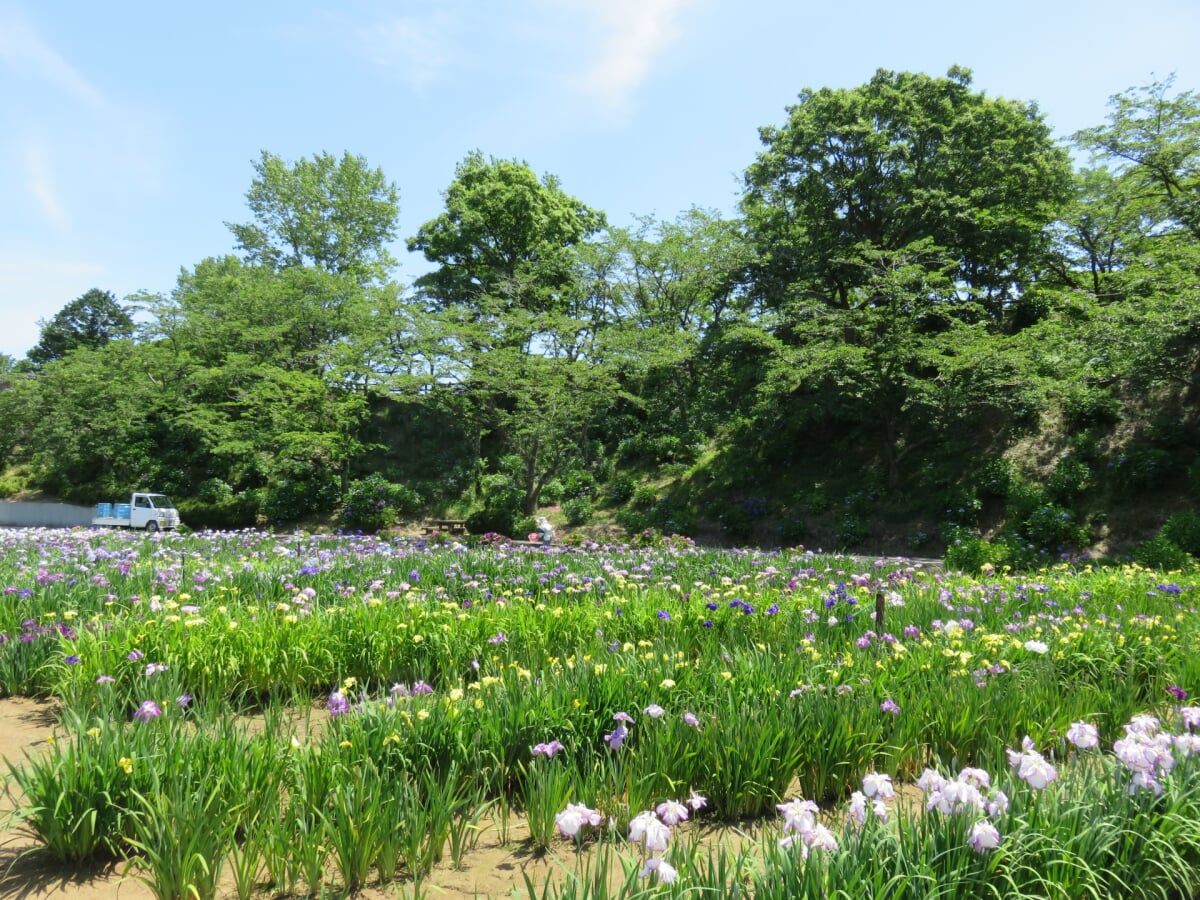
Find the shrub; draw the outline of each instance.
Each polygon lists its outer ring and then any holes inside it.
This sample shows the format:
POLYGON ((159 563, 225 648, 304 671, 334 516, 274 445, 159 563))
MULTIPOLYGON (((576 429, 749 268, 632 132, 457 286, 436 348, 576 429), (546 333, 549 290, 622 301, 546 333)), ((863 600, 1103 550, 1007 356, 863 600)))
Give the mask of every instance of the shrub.
POLYGON ((586 497, 577 497, 566 501, 561 505, 569 525, 576 526, 587 524, 594 515, 594 508, 592 502, 586 497))
POLYGON ((851 511, 845 511, 837 522, 837 539, 841 548, 850 547, 861 544, 866 540, 868 533, 865 525, 859 516, 851 511))
POLYGON ((16 475, 10 473, 0 474, 0 498, 7 498, 21 491, 24 487, 24 481, 16 475))
POLYGON ((624 440, 618 449, 619 458, 624 461, 639 461, 657 463, 679 462, 688 463, 693 462, 697 455, 697 445, 689 442, 684 438, 674 434, 656 436, 643 433, 638 433, 624 440))
POLYGON ((651 508, 656 504, 658 499, 657 494, 654 488, 649 486, 640 486, 633 491, 631 499, 633 506, 638 509, 647 510, 651 508))
POLYGON ((1067 389, 1062 401, 1064 414, 1068 423, 1074 428, 1081 428, 1097 424, 1113 424, 1120 418, 1120 405, 1117 399, 1104 389, 1082 384, 1072 384, 1067 389))
POLYGON ((1083 544, 1086 539, 1086 530, 1077 520, 1071 512, 1056 504, 1048 503, 1032 512, 1028 518, 1017 529, 1032 544, 1039 549, 1050 551, 1083 544))
POLYGON ((635 509, 626 508, 618 511, 615 518, 618 525, 631 537, 645 531, 649 524, 649 518, 646 513, 635 509))
POLYGON ((1004 498, 1008 496, 1012 487, 1019 479, 1014 466, 1008 459, 998 458, 987 463, 976 473, 973 481, 977 495, 1004 498))
POLYGON ((665 497, 657 503, 648 515, 649 523, 663 533, 667 535, 685 535, 695 530, 695 517, 690 509, 665 497))
POLYGON ((231 486, 222 479, 214 477, 205 480, 198 485, 196 493, 196 498, 207 503, 220 504, 232 498, 234 492, 231 486))
POLYGON ((1019 479, 1014 479, 1009 488, 1007 508, 1009 519, 1015 522, 1023 522, 1039 508, 1045 505, 1049 501, 1041 486, 1026 483, 1019 479))
POLYGON ((745 539, 750 535, 754 524, 754 518, 746 509, 739 505, 723 508, 718 517, 718 521, 722 529, 726 534, 735 539, 745 539))
POLYGON ((332 470, 312 465, 273 482, 266 488, 262 506, 263 513, 273 522, 291 522, 308 515, 330 512, 335 506, 338 500, 340 486, 338 477, 332 470))
POLYGON ((253 526, 260 511, 262 498, 260 491, 254 490, 233 495, 218 502, 208 502, 198 499, 184 498, 175 502, 182 521, 190 528, 196 530, 234 530, 253 526))
POLYGON ((1113 472, 1118 484, 1129 490, 1149 489, 1161 486, 1171 474, 1172 462, 1171 456, 1167 451, 1157 448, 1140 448, 1120 457, 1113 467, 1113 472))
POLYGON ((414 515, 421 510, 421 497, 417 492, 403 485, 389 483, 380 474, 372 474, 366 478, 352 482, 345 495, 340 513, 340 519, 344 527, 371 532, 383 530, 392 526, 400 519, 414 515))
POLYGON ((811 489, 803 495, 803 501, 811 512, 815 514, 821 514, 829 511, 832 507, 832 500, 823 481, 813 484, 811 489))
POLYGON ((521 532, 517 526, 517 511, 513 509, 486 506, 469 514, 466 519, 466 528, 473 534, 480 534, 485 535, 493 533, 511 537, 526 534, 521 532))
POLYGON ((1134 561, 1148 568, 1165 571, 1188 568, 1194 561, 1190 555, 1170 541, 1167 537, 1160 533, 1153 538, 1138 545, 1134 549, 1132 554, 1134 561))
POLYGON ((1046 492, 1049 497, 1062 504, 1068 504, 1088 487, 1091 472, 1087 465, 1072 456, 1067 455, 1060 458, 1046 484, 1046 492))
POLYGON ((691 465, 685 462, 668 462, 660 466, 659 471, 662 476, 668 478, 676 480, 684 478, 691 469, 691 465))
POLYGON ((574 469, 559 478, 562 484, 562 496, 564 500, 571 498, 584 496, 589 497, 595 496, 598 487, 595 477, 588 471, 581 469, 574 469))
POLYGON ((520 530, 518 521, 524 517, 522 509, 524 493, 514 477, 506 470, 511 469, 512 457, 501 461, 502 471, 485 475, 481 480, 483 491, 483 508, 472 512, 467 518, 466 524, 469 531, 474 534, 499 533, 510 537, 528 534, 520 530))
POLYGON ((928 546, 931 540, 931 535, 921 528, 916 528, 909 537, 908 542, 909 548, 914 551, 919 551, 928 546))
POLYGON ((1200 514, 1193 510, 1187 510, 1171 516, 1164 525, 1161 532, 1162 536, 1187 553, 1194 555, 1200 555, 1200 514))
POLYGON ((636 484, 631 475, 623 474, 612 479, 605 487, 603 494, 605 502, 611 505, 622 505, 634 496, 636 484))
POLYGON ((978 522, 979 514, 982 508, 982 503, 972 486, 963 485, 955 487, 948 491, 943 501, 948 521, 964 525, 973 525, 978 522))
POLYGON ((806 539, 809 533, 808 519, 802 506, 792 505, 783 510, 779 520, 780 536, 785 543, 795 543, 806 539))
POLYGON ((977 574, 986 564, 994 564, 999 561, 1003 553, 1003 549, 992 545, 967 529, 962 530, 947 547, 944 556, 945 565, 948 569, 977 574))
POLYGON ((1200 497, 1200 455, 1188 466, 1186 477, 1188 488, 1193 496, 1200 497))
POLYGON ((539 505, 554 505, 560 503, 563 498, 564 490, 562 482, 557 479, 550 479, 541 489, 539 493, 539 505))

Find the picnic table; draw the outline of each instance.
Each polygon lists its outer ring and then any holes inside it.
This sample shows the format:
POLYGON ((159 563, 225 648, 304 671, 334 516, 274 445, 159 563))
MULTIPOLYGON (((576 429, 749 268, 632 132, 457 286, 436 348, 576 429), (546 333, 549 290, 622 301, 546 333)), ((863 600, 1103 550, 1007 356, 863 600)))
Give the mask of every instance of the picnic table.
POLYGON ((466 519, 431 519, 425 521, 421 528, 424 535, 431 535, 441 533, 447 533, 453 535, 463 535, 467 534, 466 519))

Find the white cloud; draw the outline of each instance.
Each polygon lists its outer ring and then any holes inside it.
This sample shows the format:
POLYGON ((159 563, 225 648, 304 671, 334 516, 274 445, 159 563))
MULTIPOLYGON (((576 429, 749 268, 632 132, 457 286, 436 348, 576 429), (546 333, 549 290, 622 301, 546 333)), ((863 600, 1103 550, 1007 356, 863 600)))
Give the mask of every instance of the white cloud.
POLYGON ((49 163, 50 155, 49 148, 39 142, 26 142, 22 149, 23 162, 29 190, 37 202, 45 217, 58 228, 65 230, 69 225, 67 213, 60 199, 59 194, 49 163))
POLYGON ((43 223, 59 233, 86 226, 87 210, 96 208, 98 197, 115 207, 149 195, 161 186, 162 166, 158 154, 161 143, 158 124, 150 115, 102 92, 82 70, 54 48, 31 10, 28 14, 17 6, 0 0, 0 77, 6 100, 0 107, 0 129, 8 139, 1 149, 0 195, 24 199, 29 228, 43 223))
POLYGON ((368 17, 353 17, 345 11, 323 11, 309 20, 283 23, 279 33, 310 46, 331 47, 390 72, 413 87, 420 87, 441 78, 455 59, 454 39, 459 18, 443 8, 425 14, 393 15, 390 11, 368 17))
POLYGON ((72 97, 95 110, 102 110, 108 105, 102 93, 75 68, 44 41, 29 23, 14 10, 0 7, 0 62, 16 73, 53 84, 72 97))
POLYGON ((435 80, 448 68, 453 54, 449 51, 448 35, 454 24, 451 17, 439 14, 424 18, 409 16, 392 18, 358 29, 359 38, 376 64, 399 71, 406 80, 417 87, 435 80))
POLYGON ((657 56, 677 38, 680 32, 678 21, 680 14, 696 0, 588 0, 587 5, 601 29, 600 55, 583 75, 582 86, 612 110, 620 111, 627 105, 631 94, 648 76, 657 56))

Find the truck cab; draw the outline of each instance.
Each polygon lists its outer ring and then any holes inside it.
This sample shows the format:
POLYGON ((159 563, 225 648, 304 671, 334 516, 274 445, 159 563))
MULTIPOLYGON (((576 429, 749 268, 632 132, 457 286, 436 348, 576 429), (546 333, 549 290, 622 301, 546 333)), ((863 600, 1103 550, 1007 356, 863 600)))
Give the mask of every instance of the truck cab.
POLYGON ((180 524, 179 514, 168 497, 164 494, 134 493, 131 499, 131 516, 130 527, 144 529, 148 531, 173 529, 180 524))

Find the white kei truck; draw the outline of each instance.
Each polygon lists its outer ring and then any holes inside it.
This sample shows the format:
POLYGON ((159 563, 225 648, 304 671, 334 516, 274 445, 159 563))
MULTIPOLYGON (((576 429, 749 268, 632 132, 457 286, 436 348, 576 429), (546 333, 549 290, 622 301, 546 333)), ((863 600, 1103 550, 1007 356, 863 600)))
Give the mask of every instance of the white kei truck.
POLYGON ((93 527, 106 527, 142 529, 149 533, 164 530, 171 530, 179 526, 181 522, 179 514, 168 497, 164 494, 134 492, 129 503, 97 503, 96 514, 91 521, 93 527))

